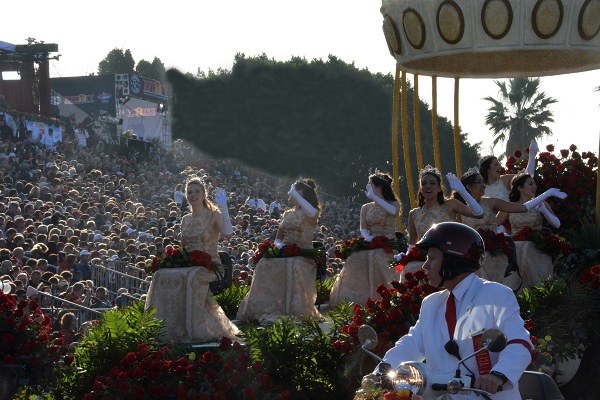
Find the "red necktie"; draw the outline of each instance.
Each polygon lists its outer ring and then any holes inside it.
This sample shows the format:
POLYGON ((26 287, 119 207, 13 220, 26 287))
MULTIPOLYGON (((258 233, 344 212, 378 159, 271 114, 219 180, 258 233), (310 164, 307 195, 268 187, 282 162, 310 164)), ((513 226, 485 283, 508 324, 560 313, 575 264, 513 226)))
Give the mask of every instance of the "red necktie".
POLYGON ((456 323, 456 310, 455 297, 453 293, 451 292, 448 298, 446 305, 446 311, 445 316, 448 327, 448 329, 450 340, 454 340, 453 339, 456 323))

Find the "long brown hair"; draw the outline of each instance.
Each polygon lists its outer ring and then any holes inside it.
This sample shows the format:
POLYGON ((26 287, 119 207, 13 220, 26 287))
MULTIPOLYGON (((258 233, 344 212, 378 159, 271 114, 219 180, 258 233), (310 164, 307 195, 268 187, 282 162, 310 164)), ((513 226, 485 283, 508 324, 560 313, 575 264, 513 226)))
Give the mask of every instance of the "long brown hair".
POLYGON ((320 216, 321 210, 321 206, 316 192, 317 186, 313 179, 303 179, 295 182, 294 185, 295 188, 298 192, 302 191, 302 197, 310 203, 314 207, 317 209, 317 216, 320 216))
POLYGON ((513 177, 511 181, 511 190, 509 194, 509 201, 514 202, 518 202, 521 194, 518 189, 520 187, 524 187, 525 184, 528 178, 534 178, 530 174, 524 173, 526 174, 520 174, 513 177))
POLYGON ((434 176, 440 187, 440 191, 437 195, 437 200, 440 205, 443 205, 445 201, 444 194, 444 187, 440 175, 432 171, 430 171, 420 174, 419 179, 418 202, 418 206, 421 207, 425 204, 425 198, 421 191, 421 178, 427 175, 434 176))
POLYGON ((382 189, 382 195, 384 200, 389 201, 395 201, 400 202, 399 198, 394 192, 392 186, 393 179, 389 174, 385 173, 376 173, 369 176, 369 182, 373 185, 382 189))

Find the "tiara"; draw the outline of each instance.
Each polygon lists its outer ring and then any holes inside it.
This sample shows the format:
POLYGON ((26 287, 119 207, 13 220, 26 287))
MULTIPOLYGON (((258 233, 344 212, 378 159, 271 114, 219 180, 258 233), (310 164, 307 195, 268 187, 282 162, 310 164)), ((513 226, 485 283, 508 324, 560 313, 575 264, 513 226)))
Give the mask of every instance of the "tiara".
POLYGON ((419 173, 419 177, 421 177, 426 174, 431 174, 441 177, 441 173, 440 172, 436 167, 432 167, 431 165, 426 165, 419 173))
POLYGON ((462 179, 465 179, 473 175, 479 174, 479 169, 476 167, 471 167, 463 174, 462 179))
POLYGON ((485 162, 493 158, 495 158, 495 156, 493 155, 487 155, 483 157, 482 157, 480 161, 479 162, 480 167, 484 162, 485 162))

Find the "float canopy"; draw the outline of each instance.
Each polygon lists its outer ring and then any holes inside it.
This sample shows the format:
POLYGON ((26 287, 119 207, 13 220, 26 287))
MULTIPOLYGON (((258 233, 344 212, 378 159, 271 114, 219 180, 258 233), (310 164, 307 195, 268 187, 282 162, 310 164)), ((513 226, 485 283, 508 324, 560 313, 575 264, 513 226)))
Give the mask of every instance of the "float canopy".
POLYGON ((383 0, 381 11, 384 17, 383 28, 388 47, 398 66, 410 73, 444 77, 485 78, 506 78, 556 75, 600 69, 600 0, 474 0, 470 1, 450 0, 383 0))

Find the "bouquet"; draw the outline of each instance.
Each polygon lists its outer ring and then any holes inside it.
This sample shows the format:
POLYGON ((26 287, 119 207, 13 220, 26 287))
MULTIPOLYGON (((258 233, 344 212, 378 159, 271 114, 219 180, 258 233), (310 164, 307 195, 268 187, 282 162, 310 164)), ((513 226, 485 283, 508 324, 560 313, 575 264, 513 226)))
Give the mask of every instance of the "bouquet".
POLYGON ((261 243, 251 260, 256 266, 262 257, 271 258, 280 258, 301 256, 309 259, 318 260, 325 254, 323 248, 313 249, 304 249, 300 248, 295 244, 284 245, 281 249, 267 239, 261 243))
POLYGON ((378 236, 373 238, 371 242, 367 242, 363 236, 344 241, 340 249, 335 249, 334 252, 335 256, 340 259, 345 260, 354 252, 364 250, 371 250, 381 248, 387 253, 392 254, 393 250, 402 251, 406 250, 406 238, 398 239, 390 239, 385 236, 378 236))
POLYGON ((17 386, 38 387, 48 390, 55 378, 55 372, 53 366, 67 352, 67 348, 60 347, 62 339, 52 340, 49 335, 51 330, 51 318, 40 310, 38 303, 34 300, 22 300, 17 303, 11 295, 0 292, 0 365, 11 370, 17 378, 17 386))
POLYGON ((545 231, 537 231, 527 226, 522 229, 516 234, 513 237, 514 241, 531 241, 539 251, 543 252, 549 255, 554 259, 561 257, 566 257, 570 252, 570 243, 564 238, 552 233, 545 231))
POLYGON ((505 235, 502 233, 498 233, 492 230, 488 229, 479 229, 477 230, 483 239, 486 252, 487 251, 493 256, 497 256, 503 254, 509 257, 512 253, 512 249, 510 247, 505 235))
POLYGON ((393 260, 391 266, 396 268, 396 273, 400 273, 406 266, 409 262, 414 261, 418 261, 423 262, 426 260, 426 256, 424 252, 417 246, 413 246, 408 253, 404 255, 398 260, 393 260))
POLYGON ((358 328, 365 323, 374 328, 378 336, 378 345, 371 351, 382 356, 388 350, 393 347, 397 340, 408 332, 418 319, 422 301, 428 295, 439 290, 431 285, 424 271, 420 270, 413 273, 409 273, 405 275, 406 282, 402 283, 395 281, 391 282, 392 287, 388 289, 385 285, 381 285, 376 289, 382 300, 374 299, 367 299, 365 306, 355 305, 352 324, 342 326, 342 337, 334 343, 334 347, 340 352, 348 352, 359 348, 358 328))
POLYGON ((145 265, 145 271, 149 274, 153 274, 160 269, 167 268, 180 268, 201 266, 206 268, 208 270, 222 275, 225 267, 221 264, 213 262, 211 257, 208 253, 197 250, 193 250, 189 252, 184 247, 169 247, 166 251, 165 256, 161 257, 156 256, 149 262, 145 265))

